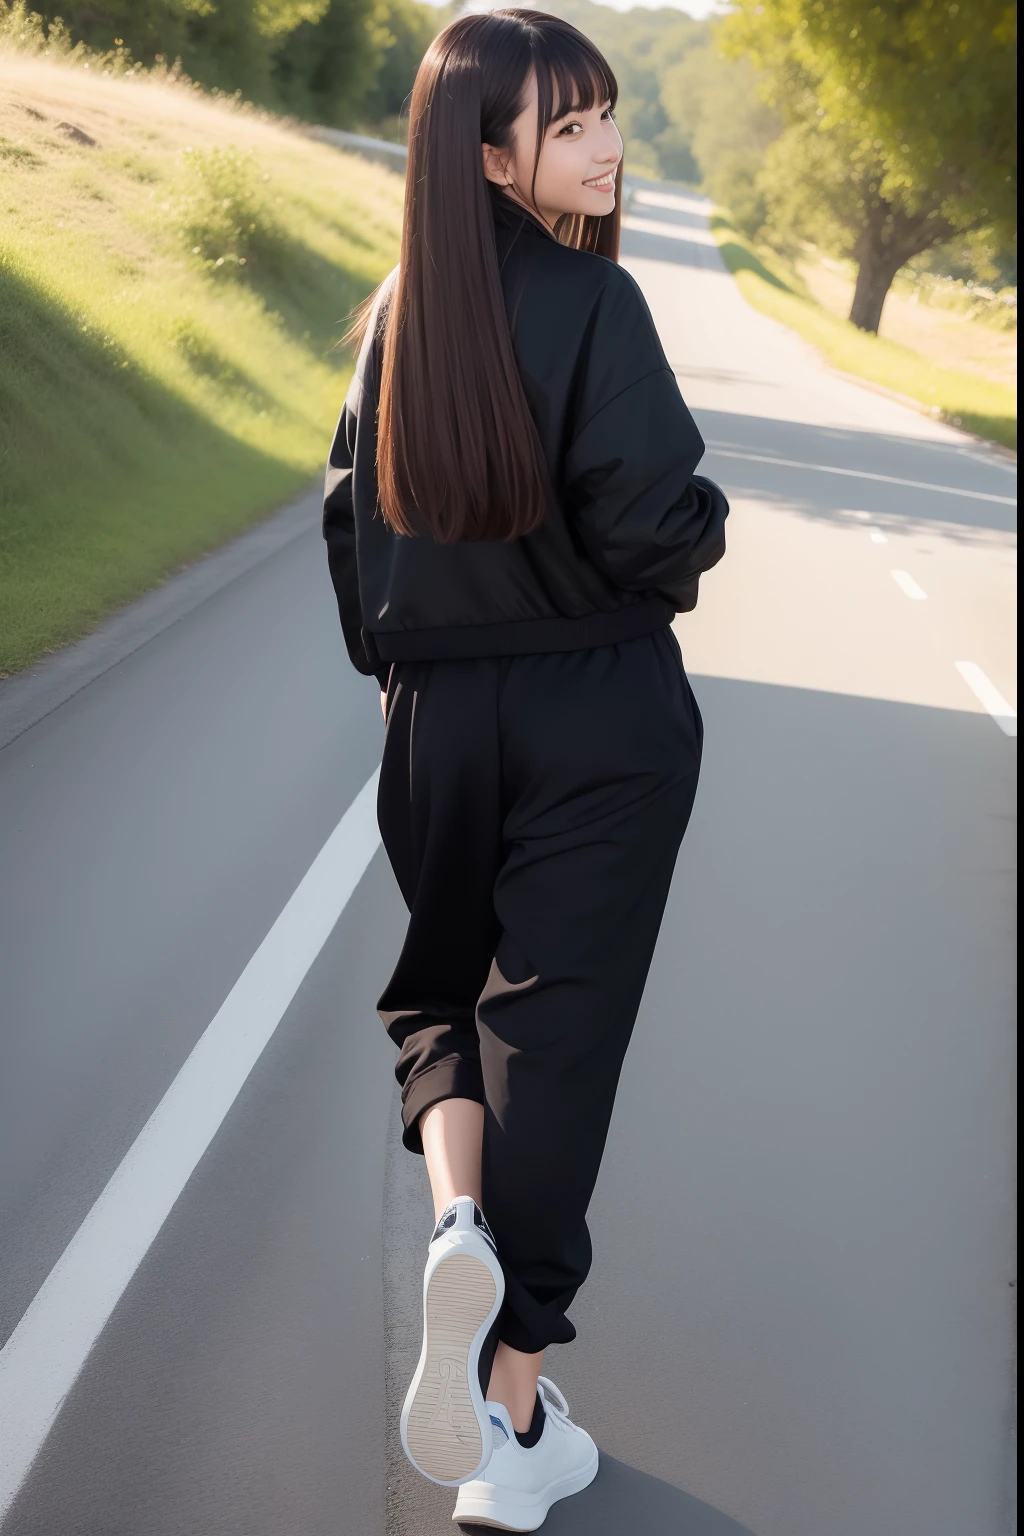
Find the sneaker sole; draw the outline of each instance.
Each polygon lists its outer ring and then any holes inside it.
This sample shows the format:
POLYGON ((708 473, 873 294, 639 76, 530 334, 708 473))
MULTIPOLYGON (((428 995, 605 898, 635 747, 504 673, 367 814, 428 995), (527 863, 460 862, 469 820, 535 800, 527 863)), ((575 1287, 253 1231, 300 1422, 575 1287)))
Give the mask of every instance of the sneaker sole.
POLYGON ((532 1532, 540 1528, 555 1503, 582 1491, 592 1483, 599 1469, 599 1455, 595 1454, 591 1462, 577 1474, 551 1485, 536 1497, 538 1501, 534 1509, 525 1508, 513 1509, 497 1500, 478 1498, 460 1500, 451 1520, 470 1527, 485 1527, 507 1532, 524 1533, 532 1532))
POLYGON ((490 1429, 477 1377, 481 1348, 500 1305, 498 1283, 487 1263, 473 1253, 455 1251, 443 1258, 426 1281, 424 1300, 424 1339, 420 1362, 405 1401, 401 1425, 403 1447, 410 1460, 422 1474, 439 1484, 454 1486, 472 1480, 486 1464, 491 1452, 490 1429))

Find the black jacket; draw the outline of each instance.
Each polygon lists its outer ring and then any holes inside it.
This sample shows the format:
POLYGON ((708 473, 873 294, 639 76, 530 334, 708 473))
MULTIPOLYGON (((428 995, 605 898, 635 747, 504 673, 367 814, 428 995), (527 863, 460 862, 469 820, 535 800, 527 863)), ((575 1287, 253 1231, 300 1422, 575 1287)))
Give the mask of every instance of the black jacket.
POLYGON ((377 510, 376 415, 380 359, 379 328, 368 331, 341 415, 326 473, 323 529, 348 652, 358 671, 384 679, 392 661, 520 654, 594 647, 648 634, 696 604, 699 575, 722 558, 727 501, 715 483, 693 475, 705 447, 680 393, 643 297, 631 276, 616 263, 560 245, 539 223, 501 196, 495 199, 496 233, 504 294, 527 400, 539 433, 555 493, 540 529, 513 542, 467 542, 443 547, 428 537, 396 536, 377 510))

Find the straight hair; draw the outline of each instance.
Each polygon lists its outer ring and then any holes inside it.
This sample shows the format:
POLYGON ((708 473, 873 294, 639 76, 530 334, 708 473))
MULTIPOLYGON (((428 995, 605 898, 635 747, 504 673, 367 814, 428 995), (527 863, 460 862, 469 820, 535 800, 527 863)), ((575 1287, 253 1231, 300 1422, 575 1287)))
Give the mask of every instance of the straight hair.
MULTIPOLYGON (((522 8, 459 17, 438 34, 419 67, 411 98, 408 160, 400 266, 391 298, 382 313, 382 363, 379 398, 377 464, 380 510, 390 529, 401 535, 428 534, 443 545, 463 541, 512 541, 539 527, 545 516, 550 483, 543 453, 519 374, 499 272, 492 199, 500 195, 483 174, 481 144, 509 151, 531 71, 538 88, 537 140, 532 183, 516 193, 534 211, 537 162, 551 121, 617 98, 617 82, 602 55, 575 27, 555 17, 522 8)), ((556 224, 555 237, 565 245, 618 259, 622 165, 619 161, 614 212, 601 217, 566 215, 556 224)))

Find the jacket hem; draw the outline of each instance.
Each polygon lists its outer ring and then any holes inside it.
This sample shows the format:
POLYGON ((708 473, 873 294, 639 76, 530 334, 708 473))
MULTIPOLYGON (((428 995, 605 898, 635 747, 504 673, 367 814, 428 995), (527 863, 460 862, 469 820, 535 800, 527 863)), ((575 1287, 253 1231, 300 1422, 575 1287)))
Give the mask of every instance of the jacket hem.
POLYGON ((371 632, 374 649, 382 661, 439 660, 533 654, 595 648, 636 639, 671 625, 676 608, 664 598, 649 598, 609 612, 594 613, 578 618, 551 617, 492 624, 390 632, 371 632))

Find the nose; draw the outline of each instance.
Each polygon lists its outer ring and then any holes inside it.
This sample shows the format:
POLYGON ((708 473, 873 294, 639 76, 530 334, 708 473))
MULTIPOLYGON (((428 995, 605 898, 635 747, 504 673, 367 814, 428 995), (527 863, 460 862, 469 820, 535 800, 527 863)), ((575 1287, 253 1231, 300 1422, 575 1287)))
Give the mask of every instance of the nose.
POLYGON ((602 147, 595 156, 597 163, 604 164, 616 164, 622 155, 623 147, 622 139, 614 120, 608 120, 603 126, 605 130, 602 147))

